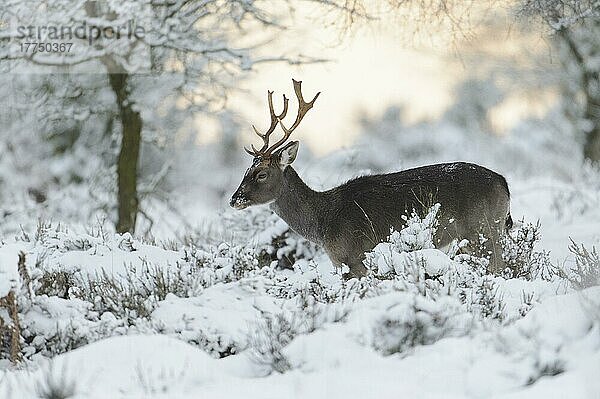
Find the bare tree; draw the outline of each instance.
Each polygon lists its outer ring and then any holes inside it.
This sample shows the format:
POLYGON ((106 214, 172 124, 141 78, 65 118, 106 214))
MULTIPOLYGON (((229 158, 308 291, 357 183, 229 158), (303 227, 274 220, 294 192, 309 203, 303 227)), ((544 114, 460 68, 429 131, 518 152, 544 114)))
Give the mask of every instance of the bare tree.
MULTIPOLYGON (((14 74, 24 70, 45 73, 89 73, 109 87, 114 97, 117 125, 120 129, 120 147, 116 163, 118 220, 116 226, 118 232, 134 232, 139 211, 138 170, 141 143, 145 132, 158 122, 156 114, 162 100, 167 98, 186 109, 188 116, 193 111, 208 112, 221 106, 238 77, 258 63, 278 61, 291 62, 310 62, 316 59, 282 53, 263 58, 255 57, 255 50, 263 45, 277 32, 286 27, 279 21, 293 10, 292 2, 282 2, 277 6, 261 0, 141 0, 104 1, 84 0, 50 0, 43 2, 35 0, 7 1, 0 5, 0 17, 4 22, 0 27, 0 62, 6 63, 14 74)), ((311 0, 327 10, 343 14, 348 22, 362 14, 361 2, 348 0, 311 0)))
POLYGON ((456 33, 468 36, 471 32, 470 25, 476 24, 478 18, 485 18, 486 14, 482 10, 506 9, 514 11, 516 16, 544 22, 548 29, 544 29, 543 24, 537 24, 540 34, 551 32, 562 67, 562 75, 564 79, 563 91, 567 110, 574 121, 575 128, 585 135, 583 149, 584 157, 593 162, 600 162, 600 64, 597 59, 600 55, 600 0, 514 0, 500 1, 494 0, 478 2, 464 2, 453 0, 388 0, 387 4, 397 10, 409 10, 419 18, 419 26, 425 26, 442 21, 456 33))
POLYGON ((583 153, 585 157, 593 162, 600 162, 600 65, 597 61, 600 56, 600 1, 596 0, 524 0, 520 3, 519 13, 529 17, 533 16, 543 20, 554 35, 557 45, 559 57, 563 66, 563 71, 567 81, 563 87, 567 100, 567 107, 576 121, 576 127, 585 134, 583 153))

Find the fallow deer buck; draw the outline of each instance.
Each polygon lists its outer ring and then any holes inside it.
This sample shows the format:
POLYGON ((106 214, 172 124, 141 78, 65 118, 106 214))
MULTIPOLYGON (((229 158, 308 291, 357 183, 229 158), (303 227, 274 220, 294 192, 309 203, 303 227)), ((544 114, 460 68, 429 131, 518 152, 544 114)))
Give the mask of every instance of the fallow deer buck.
POLYGON ((283 95, 283 110, 279 115, 274 111, 272 91, 267 91, 271 122, 267 132, 261 133, 253 126, 254 132, 264 141, 261 148, 244 149, 254 158, 252 164, 247 170, 239 187, 231 198, 230 205, 238 210, 254 205, 267 204, 297 233, 323 247, 333 263, 338 267, 345 263, 350 269, 350 276, 362 276, 367 271, 363 264, 364 254, 389 236, 391 227, 400 231, 405 223, 404 215, 424 211, 424 204, 440 203, 439 225, 435 238, 438 247, 450 244, 453 239, 468 239, 472 247, 484 251, 490 258, 490 271, 497 273, 502 270, 500 236, 513 225, 509 210, 509 190, 504 177, 479 165, 461 162, 429 165, 394 173, 362 176, 326 191, 315 191, 306 185, 291 165, 296 157, 299 145, 298 141, 286 142, 316 101, 320 93, 307 103, 303 98, 300 81, 292 80, 299 107, 295 121, 288 129, 283 122, 288 110, 288 99, 283 95), (284 137, 270 146, 270 137, 279 124, 284 137), (481 233, 487 239, 481 244, 481 233))

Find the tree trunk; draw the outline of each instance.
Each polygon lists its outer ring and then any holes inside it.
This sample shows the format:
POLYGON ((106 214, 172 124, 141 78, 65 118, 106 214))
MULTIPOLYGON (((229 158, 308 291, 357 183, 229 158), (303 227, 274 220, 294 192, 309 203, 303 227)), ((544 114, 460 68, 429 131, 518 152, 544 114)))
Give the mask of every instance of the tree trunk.
POLYGON ((591 129, 586 133, 586 137, 584 145, 584 154, 585 158, 593 162, 600 162, 600 99, 594 98, 593 93, 586 93, 587 97, 587 102, 584 116, 589 123, 591 123, 591 129))
POLYGON ((584 147, 583 152, 585 158, 593 162, 600 162, 600 100, 598 92, 598 88, 600 84, 600 78, 597 72, 589 70, 586 64, 584 56, 566 28, 563 28, 558 32, 563 41, 567 46, 578 66, 580 74, 580 87, 583 93, 584 99, 584 104, 583 117, 591 126, 586 132, 584 147))
POLYGON ((130 75, 123 73, 109 73, 109 80, 112 88, 117 98, 117 102, 122 129, 122 138, 117 167, 118 181, 118 221, 116 227, 117 232, 122 233, 129 232, 134 234, 139 204, 137 192, 137 175, 141 137, 142 121, 140 113, 132 108, 132 103, 128 97, 128 82, 130 75))

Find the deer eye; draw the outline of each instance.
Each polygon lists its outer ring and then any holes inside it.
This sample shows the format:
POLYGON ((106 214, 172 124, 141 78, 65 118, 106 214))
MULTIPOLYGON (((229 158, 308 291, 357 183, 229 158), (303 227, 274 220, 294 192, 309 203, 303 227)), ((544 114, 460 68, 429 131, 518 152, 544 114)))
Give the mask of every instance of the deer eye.
POLYGON ((261 171, 263 172, 259 172, 256 176, 256 180, 259 181, 265 181, 268 176, 267 172, 261 171))

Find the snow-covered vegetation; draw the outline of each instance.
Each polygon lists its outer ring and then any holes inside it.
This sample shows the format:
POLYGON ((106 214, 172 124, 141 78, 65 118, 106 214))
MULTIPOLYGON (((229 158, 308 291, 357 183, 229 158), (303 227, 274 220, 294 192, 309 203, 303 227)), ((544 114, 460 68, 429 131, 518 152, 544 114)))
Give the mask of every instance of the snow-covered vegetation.
MULTIPOLYGON (((16 4, 15 13, 39 23, 85 21, 106 24, 136 12, 148 23, 153 58, 129 40, 120 47, 108 40, 71 55, 69 73, 37 73, 46 65, 56 72, 63 66, 54 56, 17 57, 0 47, 0 81, 0 399, 231 398, 600 398, 600 176, 598 126, 598 2, 517 1, 519 16, 543 18, 554 33, 556 54, 562 66, 538 84, 558 93, 555 103, 542 114, 522 119, 500 136, 490 117, 513 94, 519 79, 506 83, 507 69, 500 67, 483 77, 469 73, 456 85, 452 104, 434 120, 409 121, 402 106, 391 104, 377 114, 359 113, 349 124, 359 127, 360 134, 323 156, 315 156, 303 141, 295 167, 301 177, 314 189, 328 189, 359 175, 390 172, 437 162, 471 161, 499 172, 509 181, 513 227, 502 240, 505 269, 497 275, 487 273, 488 260, 469 253, 463 239, 441 249, 433 245, 441 204, 433 204, 425 214, 406 214, 406 225, 365 254, 366 276, 345 280, 320 247, 295 233, 265 205, 234 212, 227 203, 250 160, 241 147, 250 140, 249 123, 222 102, 255 64, 283 61, 295 64, 321 59, 274 48, 289 38, 285 24, 297 1, 273 11, 264 1, 85 2, 78 8, 63 0, 47 2, 59 6, 46 15, 31 0, 0 4, 0 19, 16 4), (135 212, 119 228, 119 192, 129 187, 120 180, 118 161, 127 124, 139 133, 139 158, 134 163, 135 212), (218 127, 215 140, 196 140, 206 134, 197 114, 205 115, 218 127), (119 88, 113 72, 114 67, 130 81, 119 88), (123 65, 105 65, 107 54, 123 65), (15 64, 29 73, 14 73, 15 64)), ((342 31, 369 12, 368 1, 309 1, 328 16, 319 22, 344 25, 342 31)), ((428 1, 415 3, 409 14, 442 20, 463 2, 441 2, 449 7, 427 14, 428 1)), ((387 11, 406 2, 384 1, 387 11)), ((16 33, 1 31, 0 44, 16 33)))
MULTIPOLYGON (((447 253, 433 247, 437 206, 423 219, 410 217, 406 229, 391 233, 389 242, 382 243, 367 255, 368 276, 343 282, 319 252, 309 246, 294 264, 294 270, 282 270, 262 253, 275 253, 271 243, 244 245, 226 243, 205 245, 143 242, 126 235, 107 233, 98 225, 86 233, 76 233, 59 224, 40 222, 36 229, 4 242, 0 250, 3 277, 2 296, 17 292, 20 366, 13 368, 6 359, 0 386, 3 397, 81 398, 132 397, 231 397, 239 393, 261 398, 297 394, 321 397, 393 396, 400 388, 411 395, 430 397, 505 397, 531 397, 557 391, 570 397, 590 397, 599 392, 596 379, 589 377, 600 367, 600 291, 595 280, 584 286, 581 279, 597 266, 597 255, 573 243, 578 267, 571 271, 551 264, 548 257, 539 265, 538 226, 525 224, 513 231, 508 256, 523 262, 519 270, 528 271, 519 276, 495 277, 485 274, 485 260, 458 253, 458 246, 447 253)), ((3 312, 3 351, 11 351, 10 333, 15 324, 7 312, 3 312)), ((272 242, 281 241, 277 224, 264 225, 264 234, 271 234, 272 242)), ((294 249, 307 245, 296 241, 294 249)))
MULTIPOLYGON (((460 252, 461 242, 449 248, 435 249, 436 205, 424 219, 408 214, 406 228, 396 232, 366 255, 367 277, 343 281, 321 249, 291 232, 285 223, 265 207, 215 212, 214 203, 226 203, 227 190, 195 202, 195 192, 179 192, 178 214, 199 215, 188 218, 181 229, 164 228, 160 218, 180 220, 157 201, 155 229, 144 235, 117 234, 106 219, 73 219, 49 207, 30 207, 28 202, 9 204, 24 210, 20 218, 6 217, 0 250, 1 346, 0 396, 9 398, 204 397, 395 397, 399 391, 410 397, 547 397, 594 398, 600 391, 596 376, 600 371, 600 305, 598 245, 600 173, 589 164, 582 171, 574 140, 563 134, 559 147, 555 146, 559 126, 551 114, 548 119, 528 121, 504 139, 467 129, 450 116, 434 123, 405 126, 399 113, 391 109, 379 121, 363 120, 365 135, 355 145, 317 160, 303 153, 299 170, 314 187, 330 187, 356 174, 398 169, 430 162, 458 159, 475 161, 506 174, 512 193, 512 213, 516 225, 504 242, 507 268, 502 276, 486 275, 486 261, 460 252)), ((198 156, 198 174, 207 173, 232 189, 243 168, 214 167, 223 158, 198 156)), ((200 155, 214 151, 211 147, 197 150, 200 155)))
MULTIPOLYGON (((553 221, 547 224, 521 220, 506 239, 504 256, 509 267, 502 277, 485 274, 486 260, 460 253, 461 242, 444 250, 433 248, 437 206, 424 218, 407 214, 407 226, 367 253, 368 276, 344 282, 320 249, 290 232, 285 224, 265 207, 221 214, 209 240, 198 231, 182 239, 160 240, 116 234, 100 220, 83 229, 40 219, 35 226, 5 235, 0 249, 2 296, 14 291, 18 310, 17 352, 11 337, 15 323, 7 306, 1 309, 3 365, 0 387, 3 397, 82 398, 131 397, 230 397, 241 394, 259 398, 295 395, 314 397, 392 397, 400 390, 413 397, 545 397, 549 394, 592 399, 600 390, 594 375, 600 371, 600 296, 597 252, 590 244, 597 243, 598 208, 581 206, 579 202, 557 204, 571 191, 580 190, 587 199, 599 198, 598 187, 581 181, 598 175, 591 167, 586 177, 576 177, 565 160, 556 171, 546 169, 527 177, 509 173, 516 219, 553 221), (571 244, 564 229, 572 224, 582 228, 571 244), (15 367, 9 362, 11 353, 20 359, 15 367)), ((347 157, 354 156, 354 165, 382 163, 380 155, 369 159, 357 149, 346 149, 318 162, 330 169, 332 161, 348 172, 347 157)), ((439 134, 452 134, 461 146, 476 145, 471 137, 461 139, 459 127, 440 127, 439 134)), ((429 157, 452 157, 455 146, 430 144, 429 157)), ((514 149, 510 143, 482 135, 481 142, 499 146, 510 157, 514 149)), ((404 137, 418 141, 418 132, 400 134, 396 151, 409 153, 404 137)), ((397 129, 385 118, 380 129, 397 129)), ((396 156, 386 155, 391 169, 396 156)), ((404 157, 404 161, 418 163, 419 159, 404 157)))

